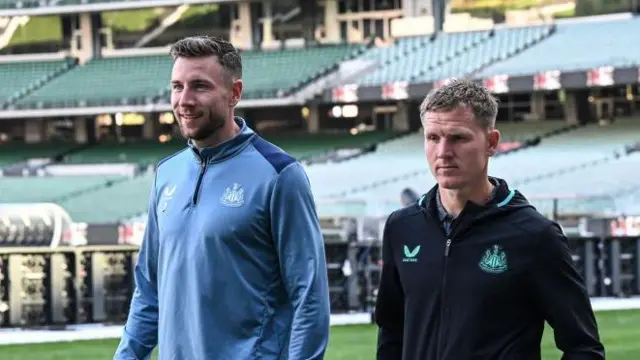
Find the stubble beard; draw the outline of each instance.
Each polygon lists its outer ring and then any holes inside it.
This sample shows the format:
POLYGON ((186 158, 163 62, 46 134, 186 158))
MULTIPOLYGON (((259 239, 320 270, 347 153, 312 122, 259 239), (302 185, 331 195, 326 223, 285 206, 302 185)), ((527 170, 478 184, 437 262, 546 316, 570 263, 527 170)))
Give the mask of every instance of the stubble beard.
POLYGON ((212 114, 208 118, 206 122, 196 130, 192 136, 188 136, 188 135, 183 127, 182 123, 180 123, 180 129, 183 136, 188 139, 195 141, 201 141, 205 140, 209 138, 223 128, 225 124, 225 119, 221 116, 217 116, 212 114))

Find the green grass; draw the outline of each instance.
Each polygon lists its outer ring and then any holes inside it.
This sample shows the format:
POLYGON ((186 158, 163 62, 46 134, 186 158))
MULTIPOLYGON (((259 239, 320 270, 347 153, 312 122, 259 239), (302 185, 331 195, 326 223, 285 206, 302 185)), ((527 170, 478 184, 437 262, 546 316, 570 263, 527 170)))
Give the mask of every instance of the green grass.
MULTIPOLYGON (((19 360, 26 359, 53 360, 106 360, 111 358, 118 342, 117 340, 100 340, 96 341, 81 341, 66 343, 59 343, 0 346, 0 352, 2 360, 19 360)), ((607 358, 619 360, 636 360, 640 358, 640 311, 621 311, 601 312, 597 314, 602 340, 607 351, 607 358)), ((369 325, 348 326, 332 327, 330 339, 326 360, 369 360, 375 358, 376 327, 369 325)), ((552 333, 548 327, 543 340, 543 359, 560 359, 560 353, 554 346, 552 333)))

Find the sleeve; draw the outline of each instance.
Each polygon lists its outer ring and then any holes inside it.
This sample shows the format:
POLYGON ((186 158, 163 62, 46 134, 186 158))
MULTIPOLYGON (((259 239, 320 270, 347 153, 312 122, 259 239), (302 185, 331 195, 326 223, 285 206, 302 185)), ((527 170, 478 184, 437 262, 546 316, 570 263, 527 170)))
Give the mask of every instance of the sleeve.
POLYGON ((294 163, 282 170, 274 186, 271 202, 271 221, 272 233, 279 258, 281 274, 294 311, 287 358, 294 359, 323 359, 328 342, 330 321, 330 308, 328 278, 323 238, 309 181, 301 165, 294 163))
POLYGON ((392 251, 390 231, 389 226, 391 217, 389 217, 384 227, 382 245, 382 259, 383 263, 377 297, 375 311, 375 321, 379 328, 378 334, 377 351, 377 360, 396 360, 402 358, 404 322, 404 294, 401 285, 398 272, 392 251))
POLYGON ((158 233, 156 207, 156 188, 153 184, 148 209, 148 217, 144 235, 138 254, 138 260, 134 270, 134 276, 136 287, 133 294, 127 321, 118 347, 114 356, 114 360, 148 360, 154 348, 157 344, 158 316, 157 271, 158 241, 158 233))
POLYGON ((537 260, 531 273, 534 297, 538 307, 554 331, 555 342, 558 349, 564 353, 562 360, 605 360, 605 354, 604 347, 600 340, 595 316, 582 277, 578 272, 572 259, 567 239, 558 225, 554 223, 544 231, 538 241, 537 260))

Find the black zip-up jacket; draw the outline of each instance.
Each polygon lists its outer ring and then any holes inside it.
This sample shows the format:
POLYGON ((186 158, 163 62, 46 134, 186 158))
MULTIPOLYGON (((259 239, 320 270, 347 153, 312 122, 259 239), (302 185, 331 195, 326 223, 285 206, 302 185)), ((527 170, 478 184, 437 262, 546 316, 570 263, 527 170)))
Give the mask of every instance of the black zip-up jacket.
POLYGON ((386 222, 383 240, 383 266, 374 318, 379 328, 377 360, 537 360, 541 358, 540 346, 545 320, 554 328, 557 347, 564 353, 563 360, 599 360, 605 358, 604 348, 600 341, 594 314, 581 277, 572 260, 567 240, 560 227, 540 214, 518 191, 510 190, 504 180, 498 179, 499 183, 492 201, 482 207, 469 202, 453 223, 448 238, 439 219, 435 196, 437 185, 416 203, 392 213, 386 222))

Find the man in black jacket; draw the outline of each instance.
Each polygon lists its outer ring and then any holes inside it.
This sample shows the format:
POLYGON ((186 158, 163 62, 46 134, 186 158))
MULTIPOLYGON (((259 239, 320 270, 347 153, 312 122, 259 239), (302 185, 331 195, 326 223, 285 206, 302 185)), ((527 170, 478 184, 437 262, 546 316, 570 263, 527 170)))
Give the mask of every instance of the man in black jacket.
POLYGON ((566 238, 558 225, 542 216, 518 191, 510 189, 504 180, 487 176, 488 159, 496 153, 501 134, 495 128, 497 102, 486 88, 468 81, 456 81, 429 93, 419 109, 425 132, 425 153, 437 185, 416 202, 391 214, 385 226, 383 242, 383 267, 375 314, 379 330, 377 358, 383 360, 532 360, 541 358, 540 346, 545 320, 553 327, 557 347, 563 352, 565 360, 599 360, 605 357, 592 307, 581 278, 572 261, 566 238))

